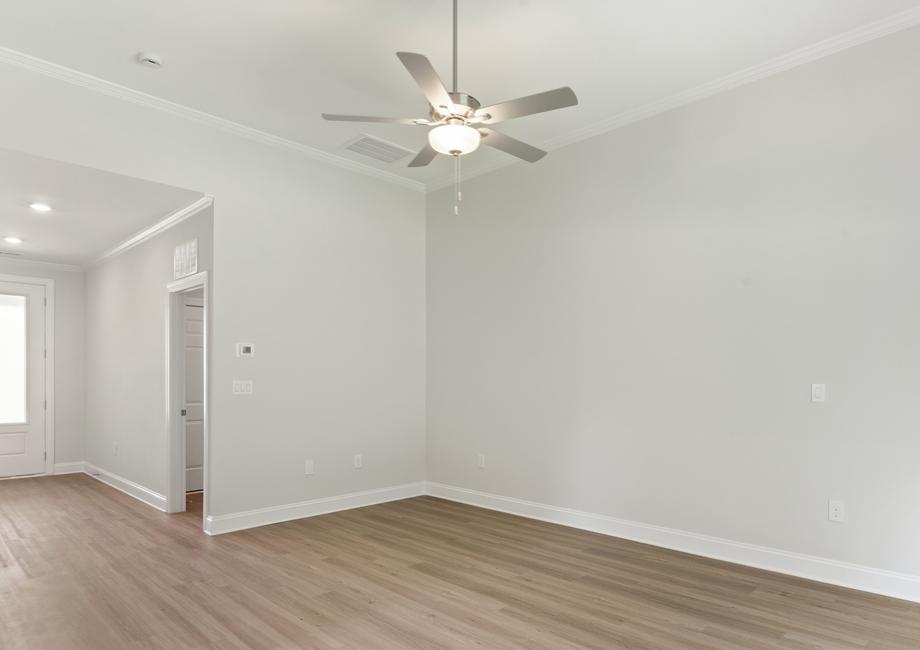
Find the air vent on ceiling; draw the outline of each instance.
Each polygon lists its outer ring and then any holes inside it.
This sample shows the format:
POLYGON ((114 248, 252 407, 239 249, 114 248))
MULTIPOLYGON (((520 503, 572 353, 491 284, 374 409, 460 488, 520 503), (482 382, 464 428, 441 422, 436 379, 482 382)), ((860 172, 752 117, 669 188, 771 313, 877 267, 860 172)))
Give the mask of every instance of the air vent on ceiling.
POLYGON ((344 145, 344 148, 359 154, 387 163, 391 163, 406 157, 414 153, 410 150, 378 138, 367 135, 362 135, 356 139, 351 140, 344 145))

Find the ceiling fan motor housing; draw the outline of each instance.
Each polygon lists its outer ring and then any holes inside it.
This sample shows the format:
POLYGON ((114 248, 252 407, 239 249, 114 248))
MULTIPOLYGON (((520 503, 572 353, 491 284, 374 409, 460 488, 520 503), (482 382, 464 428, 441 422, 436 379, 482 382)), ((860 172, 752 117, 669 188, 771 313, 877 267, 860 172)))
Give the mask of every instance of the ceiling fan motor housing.
POLYGON ((449 94, 454 106, 453 112, 449 115, 444 115, 440 113, 433 107, 431 112, 432 120, 437 121, 447 117, 459 117, 465 120, 473 117, 475 113, 481 106, 480 102, 472 96, 461 92, 450 92, 449 94))
POLYGON ((531 163, 545 156, 546 152, 490 128, 499 122, 576 105, 578 101, 572 89, 567 86, 483 107, 476 98, 456 90, 458 86, 458 0, 453 0, 453 91, 448 91, 430 61, 421 54, 399 50, 396 55, 419 87, 429 104, 429 119, 409 118, 395 118, 359 115, 322 114, 323 118, 331 121, 385 123, 431 127, 428 133, 428 142, 410 163, 408 167, 422 167, 427 165, 440 153, 457 157, 475 151, 486 138, 489 146, 531 163))

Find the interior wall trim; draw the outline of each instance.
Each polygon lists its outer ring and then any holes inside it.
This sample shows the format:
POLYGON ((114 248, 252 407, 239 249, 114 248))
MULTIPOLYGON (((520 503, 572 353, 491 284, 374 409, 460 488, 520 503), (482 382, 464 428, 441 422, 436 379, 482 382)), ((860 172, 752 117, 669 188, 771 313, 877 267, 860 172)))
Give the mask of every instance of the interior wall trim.
POLYGON ((315 499, 301 502, 263 508, 241 512, 207 517, 205 523, 205 532, 210 535, 214 535, 330 513, 424 495, 426 486, 424 481, 315 499))
POLYGON ((166 497, 144 486, 87 462, 84 462, 84 473, 104 483, 161 511, 166 512, 166 497))
MULTIPOLYGON (((0 62, 110 96, 174 115, 267 145, 370 176, 419 192, 432 191, 452 184, 453 176, 445 176, 426 184, 251 127, 111 82, 10 48, 0 47, 0 62)), ((549 151, 602 134, 679 107, 790 69, 920 24, 920 8, 913 8, 847 31, 759 64, 665 98, 610 117, 582 128, 571 131, 542 144, 549 151)), ((509 159, 476 169, 471 169, 464 178, 473 178, 516 163, 509 159)))
POLYGON ((55 463, 53 469, 53 475, 59 475, 79 473, 84 473, 84 463, 80 461, 78 462, 69 462, 55 463))
POLYGON ((710 536, 519 499, 430 481, 425 484, 428 495, 475 506, 630 540, 655 546, 839 586, 920 603, 920 576, 906 574, 710 536))
POLYGON ((266 145, 372 177, 419 192, 426 191, 423 183, 297 142, 202 111, 164 99, 9 48, 0 46, 0 63, 20 68, 112 97, 150 108, 205 125, 266 145))
MULTIPOLYGON (((663 548, 844 587, 920 603, 920 576, 902 573, 649 524, 616 518, 605 515, 556 506, 429 481, 411 483, 216 516, 207 516, 205 523, 205 533, 215 535, 424 495, 634 541, 663 548)), ((166 497, 149 489, 89 463, 62 463, 55 466, 57 475, 81 471, 161 511, 166 511, 166 497)))
MULTIPOLYGON (((765 78, 769 77, 865 43, 920 25, 920 8, 913 8, 850 30, 761 63, 667 97, 609 117, 588 126, 568 132, 543 143, 541 147, 550 151, 616 130, 632 124, 765 78)), ((524 164, 508 156, 487 165, 464 172, 464 180, 471 179, 511 165, 524 164)), ((432 191, 452 185, 455 179, 451 173, 428 183, 428 190, 432 191)))
POLYGON ((54 270, 66 272, 83 272, 84 268, 79 265, 68 264, 38 260, 16 256, 0 256, 0 267, 5 261, 15 265, 29 265, 37 267, 37 270, 40 269, 54 270))
POLYGON ((170 214, 160 221, 145 229, 133 235, 127 239, 106 251, 87 264, 86 268, 90 268, 119 255, 153 238, 172 227, 177 225, 213 205, 213 197, 206 195, 192 203, 170 214))

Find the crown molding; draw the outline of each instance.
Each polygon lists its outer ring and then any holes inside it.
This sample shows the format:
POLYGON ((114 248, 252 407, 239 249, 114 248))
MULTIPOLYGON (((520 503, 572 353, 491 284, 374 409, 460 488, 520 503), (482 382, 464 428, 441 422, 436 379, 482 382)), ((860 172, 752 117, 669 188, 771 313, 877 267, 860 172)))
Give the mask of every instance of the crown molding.
MULTIPOLYGON (((648 104, 623 112, 582 128, 567 133, 543 143, 543 147, 550 151, 603 134, 709 97, 903 30, 920 25, 920 8, 907 10, 801 48, 754 66, 648 104)), ((257 142, 389 182, 418 192, 435 191, 453 183, 453 175, 423 183, 220 117, 139 91, 8 48, 0 46, 0 62, 30 71, 129 102, 164 112, 257 142)), ((509 159, 490 164, 470 171, 466 178, 470 179, 517 163, 509 159)))
MULTIPOLYGON (((920 8, 914 8, 864 25, 774 58, 767 61, 659 100, 615 115, 585 127, 577 129, 543 143, 543 148, 550 151, 601 135, 678 108, 780 73, 877 39, 920 25, 920 8)), ((520 162, 510 157, 470 171, 465 177, 465 181, 520 162)), ((450 186, 454 181, 452 174, 428 183, 428 192, 450 186)))
POLYGON ((213 205, 213 197, 205 195, 192 203, 171 213, 163 219, 149 227, 135 234, 91 260, 83 266, 27 259, 16 257, 0 257, 0 263, 6 260, 16 264, 38 265, 47 268, 52 268, 63 271, 80 272, 98 265, 107 260, 121 254, 195 215, 205 209, 213 205))
POLYGON ((17 67, 112 97, 163 112, 224 131, 262 144, 297 154, 322 162, 392 183, 419 192, 426 192, 425 184, 402 176, 269 133, 177 103, 164 99, 85 73, 8 48, 0 46, 0 63, 17 67))
POLYGON ((82 266, 76 265, 25 258, 18 256, 0 256, 0 266, 4 262, 8 262, 15 264, 32 265, 51 270, 55 270, 67 272, 81 272, 84 270, 82 266))
POLYGON ((174 212, 155 224, 135 234, 91 260, 84 268, 90 268, 119 255, 145 242, 213 205, 213 196, 204 196, 194 202, 174 212))

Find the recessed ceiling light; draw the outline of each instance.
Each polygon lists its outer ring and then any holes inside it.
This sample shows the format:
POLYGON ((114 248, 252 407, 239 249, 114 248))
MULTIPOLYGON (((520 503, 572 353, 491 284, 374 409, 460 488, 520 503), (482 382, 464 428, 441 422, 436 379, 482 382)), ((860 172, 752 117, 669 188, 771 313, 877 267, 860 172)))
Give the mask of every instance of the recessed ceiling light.
POLYGON ((8 237, 4 237, 4 241, 9 244, 21 244, 23 240, 20 238, 13 236, 6 236, 8 237))
POLYGON ((32 203, 28 206, 34 211, 43 213, 50 212, 52 209, 50 205, 43 203, 32 203))

